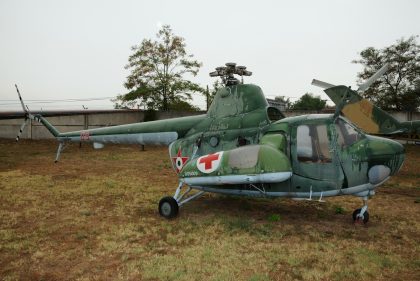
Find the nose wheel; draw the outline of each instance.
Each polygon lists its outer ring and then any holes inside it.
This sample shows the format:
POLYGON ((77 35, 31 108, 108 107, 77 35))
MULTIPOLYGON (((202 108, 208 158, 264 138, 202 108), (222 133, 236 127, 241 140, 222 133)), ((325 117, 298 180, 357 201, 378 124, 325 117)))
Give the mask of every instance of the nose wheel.
POLYGON ((192 188, 188 187, 184 193, 180 193, 183 187, 183 183, 181 181, 173 197, 170 196, 164 197, 160 200, 158 209, 160 215, 168 219, 174 218, 178 215, 179 207, 201 196, 204 192, 203 190, 189 196, 186 196, 191 192, 192 188))
POLYGON ((352 216, 355 223, 361 223, 366 224, 369 220, 369 214, 367 210, 368 208, 368 198, 366 197, 363 198, 364 206, 361 208, 359 208, 354 211, 352 216))
POLYGON ((162 198, 159 203, 159 211, 160 215, 168 219, 169 219, 173 218, 177 216, 179 211, 179 207, 177 201, 172 197, 168 196, 162 198))

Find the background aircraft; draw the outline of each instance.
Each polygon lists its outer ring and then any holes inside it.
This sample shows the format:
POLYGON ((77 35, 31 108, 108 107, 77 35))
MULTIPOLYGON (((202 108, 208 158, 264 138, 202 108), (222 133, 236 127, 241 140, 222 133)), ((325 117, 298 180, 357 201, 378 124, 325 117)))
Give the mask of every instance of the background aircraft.
POLYGON ((286 197, 311 200, 316 199, 321 201, 324 197, 343 195, 353 195, 363 198, 364 205, 353 212, 353 220, 366 223, 369 218, 367 207, 368 198, 375 194, 375 189, 399 170, 404 160, 404 148, 398 142, 365 134, 345 119, 335 114, 319 114, 282 118, 282 114, 275 108, 269 107, 261 88, 255 85, 245 84, 233 75, 248 76, 252 74, 243 67, 228 62, 225 67, 220 67, 209 75, 221 77, 225 87, 218 91, 206 115, 194 116, 61 133, 42 116, 38 114, 33 114, 27 110, 18 91, 26 119, 21 128, 20 133, 29 119, 36 120, 44 125, 59 141, 56 162, 65 144, 69 142, 91 142, 95 148, 102 148, 105 143, 169 145, 169 154, 173 167, 179 178, 179 184, 174 195, 162 198, 159 203, 159 212, 163 217, 170 218, 177 216, 179 207, 207 192, 211 192, 232 195, 242 195, 262 197, 286 197))
POLYGON ((387 71, 389 65, 384 65, 379 71, 359 87, 357 91, 352 90, 350 87, 341 86, 337 86, 314 79, 312 82, 313 85, 326 89, 324 91, 336 105, 338 113, 339 112, 365 132, 370 134, 381 135, 393 138, 416 141, 420 141, 420 120, 410 121, 405 121, 401 122, 397 120, 389 114, 376 106, 367 99, 363 98, 358 94, 363 92, 378 78, 387 71))

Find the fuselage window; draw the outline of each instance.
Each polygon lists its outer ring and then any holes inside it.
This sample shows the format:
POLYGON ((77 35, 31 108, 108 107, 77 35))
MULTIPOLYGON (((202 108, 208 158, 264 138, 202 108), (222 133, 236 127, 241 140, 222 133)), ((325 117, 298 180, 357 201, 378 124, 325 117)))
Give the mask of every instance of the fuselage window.
POLYGON ((278 109, 274 107, 268 107, 267 110, 268 119, 272 122, 274 122, 282 119, 285 118, 284 114, 278 109))
POLYGON ((342 146, 349 146, 356 142, 362 138, 362 134, 358 132, 355 128, 348 123, 341 119, 338 119, 335 125, 338 137, 338 143, 342 146))
POLYGON ((313 152, 309 126, 305 125, 302 125, 297 128, 297 156, 299 161, 312 161, 313 157, 313 152))
POLYGON ((316 127, 318 143, 317 147, 318 151, 317 157, 319 162, 331 162, 331 156, 329 146, 329 141, 328 137, 327 126, 325 125, 317 125, 316 127))
POLYGON ((327 126, 325 124, 317 125, 302 125, 298 126, 297 131, 297 157, 299 161, 304 162, 311 162, 326 163, 331 162, 331 156, 329 146, 329 142, 327 126))

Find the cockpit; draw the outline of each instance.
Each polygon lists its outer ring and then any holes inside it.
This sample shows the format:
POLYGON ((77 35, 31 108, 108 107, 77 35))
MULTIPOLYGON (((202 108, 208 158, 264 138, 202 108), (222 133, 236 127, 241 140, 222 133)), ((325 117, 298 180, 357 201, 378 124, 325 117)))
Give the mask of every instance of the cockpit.
POLYGON ((298 161, 303 162, 330 163, 332 159, 331 153, 336 143, 339 148, 345 148, 364 138, 364 134, 357 129, 341 117, 336 119, 334 123, 330 124, 327 120, 321 120, 317 123, 313 122, 306 124, 299 125, 297 128, 296 138, 297 154, 298 161))
POLYGON ((337 118, 335 124, 335 128, 337 139, 337 144, 341 146, 342 147, 347 147, 360 140, 364 137, 364 134, 362 133, 351 124, 347 121, 341 118, 337 118))

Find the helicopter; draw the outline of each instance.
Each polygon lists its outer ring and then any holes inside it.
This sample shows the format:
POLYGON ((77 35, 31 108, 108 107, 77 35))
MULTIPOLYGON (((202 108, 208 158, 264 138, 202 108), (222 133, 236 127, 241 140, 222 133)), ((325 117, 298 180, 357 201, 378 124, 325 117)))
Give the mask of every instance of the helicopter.
POLYGON ((389 65, 385 64, 367 81, 359 87, 356 91, 344 86, 338 87, 332 84, 324 82, 313 78, 312 85, 320 87, 324 89, 324 91, 335 104, 340 111, 340 113, 365 132, 369 134, 384 136, 395 139, 411 141, 418 143, 420 142, 420 120, 406 121, 399 121, 367 99, 360 96, 366 89, 372 83, 388 70, 389 65))
POLYGON ((179 208, 206 193, 274 198, 279 197, 288 197, 293 199, 322 201, 327 197, 345 195, 352 195, 362 198, 363 206, 354 211, 352 217, 355 222, 367 223, 369 219, 368 206, 368 199, 375 194, 376 189, 398 171, 404 162, 405 152, 401 144, 392 140, 369 135, 360 130, 344 117, 337 114, 312 114, 285 118, 283 114, 276 108, 269 106, 261 88, 255 85, 243 83, 243 76, 251 76, 252 72, 248 71, 245 66, 238 66, 234 63, 228 63, 210 73, 210 77, 221 77, 224 87, 218 90, 206 114, 195 116, 130 124, 61 133, 40 114, 32 114, 24 104, 18 88, 16 87, 25 116, 25 120, 16 139, 18 140, 28 119, 35 120, 43 124, 59 142, 55 161, 59 161, 60 153, 68 142, 90 142, 95 149, 103 148, 105 143, 122 144, 165 145, 169 146, 169 156, 172 166, 178 177, 179 183, 173 196, 164 196, 158 204, 159 215, 168 219, 175 218, 179 212, 179 208))

